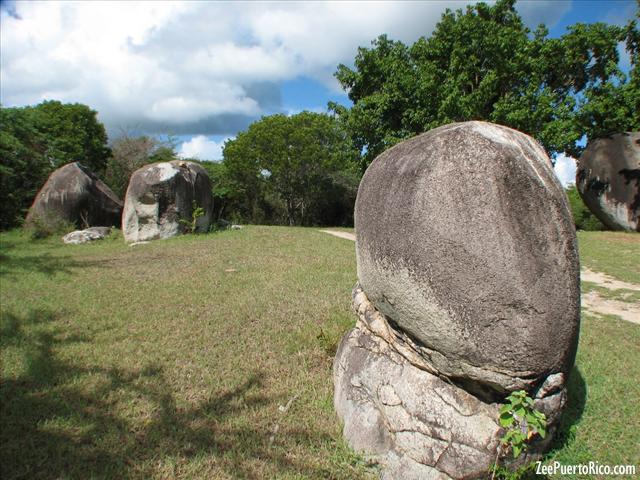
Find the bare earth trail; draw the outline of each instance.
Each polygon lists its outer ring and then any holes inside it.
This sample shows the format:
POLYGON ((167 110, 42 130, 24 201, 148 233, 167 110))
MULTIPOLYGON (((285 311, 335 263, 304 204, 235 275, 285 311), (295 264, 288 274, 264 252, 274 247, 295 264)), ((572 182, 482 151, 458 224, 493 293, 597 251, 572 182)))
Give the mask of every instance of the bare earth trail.
MULTIPOLYGON (((596 291, 590 291, 582 294, 581 298, 583 307, 592 314, 601 315, 615 315, 626 321, 640 325, 640 304, 608 299, 601 296, 596 291)), ((622 290, 640 291, 640 285, 621 281, 600 272, 596 272, 584 267, 581 271, 581 281, 593 283, 599 286, 613 291, 618 290, 622 290)), ((319 230, 321 232, 352 241, 356 240, 355 234, 347 232, 330 230, 319 230)))
POLYGON ((355 234, 347 232, 328 230, 320 230, 320 232, 326 233, 337 237, 349 240, 356 241, 356 239, 355 234))

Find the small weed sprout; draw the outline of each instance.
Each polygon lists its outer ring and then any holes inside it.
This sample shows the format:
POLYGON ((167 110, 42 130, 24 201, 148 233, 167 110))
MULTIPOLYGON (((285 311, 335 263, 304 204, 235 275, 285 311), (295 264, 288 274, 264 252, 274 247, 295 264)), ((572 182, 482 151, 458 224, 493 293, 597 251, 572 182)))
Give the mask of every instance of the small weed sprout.
POLYGON ((546 417, 543 413, 535 409, 533 399, 527 395, 525 390, 518 390, 507 397, 507 403, 500 410, 499 424, 507 431, 501 439, 501 443, 505 453, 511 448, 514 458, 517 458, 527 447, 527 443, 538 434, 543 439, 546 434, 546 428, 547 424, 546 417))
POLYGON ((192 212, 190 220, 182 219, 179 222, 185 225, 185 233, 195 233, 197 226, 197 221, 200 217, 204 216, 205 212, 203 208, 199 206, 195 200, 193 200, 192 205, 192 212))

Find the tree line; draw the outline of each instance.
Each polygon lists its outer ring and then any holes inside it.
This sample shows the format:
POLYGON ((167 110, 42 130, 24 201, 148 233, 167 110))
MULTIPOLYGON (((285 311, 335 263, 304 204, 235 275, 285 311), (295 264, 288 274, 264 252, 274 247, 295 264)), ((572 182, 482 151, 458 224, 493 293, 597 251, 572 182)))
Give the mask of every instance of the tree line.
MULTIPOLYGON (((515 128, 535 137, 552 157, 562 152, 578 157, 586 141, 619 132, 640 129, 640 94, 638 13, 624 26, 601 23, 572 25, 561 38, 550 38, 544 24, 530 31, 515 9, 515 0, 500 0, 491 6, 481 3, 454 11, 446 10, 430 37, 421 37, 412 46, 380 35, 369 48, 358 48, 352 68, 339 64, 335 75, 353 103, 351 108, 330 102, 328 114, 305 112, 290 116, 279 114, 261 118, 224 145, 222 162, 201 162, 212 178, 216 219, 236 222, 299 225, 351 225, 357 187, 363 171, 378 154, 402 140, 447 123, 470 120, 485 120, 515 128), (621 66, 621 44, 629 56, 628 73, 621 66)), ((47 101, 35 106, 12 108, 0 107, 0 229, 17 226, 37 191, 56 167, 78 160, 96 172, 122 198, 131 173, 147 163, 176 159, 175 144, 152 137, 123 134, 110 143, 96 112, 86 105, 47 101)), ((581 207, 574 191, 569 194, 583 228, 600 228, 581 207)))

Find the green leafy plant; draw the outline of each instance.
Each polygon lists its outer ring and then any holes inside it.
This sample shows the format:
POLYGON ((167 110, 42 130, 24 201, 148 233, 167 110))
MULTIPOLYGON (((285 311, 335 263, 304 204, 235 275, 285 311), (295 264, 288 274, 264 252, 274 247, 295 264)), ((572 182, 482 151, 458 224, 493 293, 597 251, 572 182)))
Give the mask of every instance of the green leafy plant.
POLYGON ((24 228, 30 235, 33 240, 42 239, 55 235, 62 235, 78 229, 76 224, 59 216, 57 213, 46 212, 45 213, 35 214, 27 221, 25 223, 24 228))
POLYGON ((547 424, 546 417, 543 413, 535 409, 533 399, 527 395, 526 391, 520 390, 513 393, 506 398, 507 402, 500 410, 499 424, 505 429, 505 433, 501 440, 501 444, 505 453, 511 448, 514 458, 517 458, 527 447, 528 442, 537 436, 544 438, 546 435, 546 428, 547 424))
POLYGON ((205 214, 204 208, 198 206, 196 201, 193 199, 192 206, 192 212, 190 220, 185 219, 181 219, 180 222, 185 225, 185 233, 195 233, 197 226, 197 220, 205 214))

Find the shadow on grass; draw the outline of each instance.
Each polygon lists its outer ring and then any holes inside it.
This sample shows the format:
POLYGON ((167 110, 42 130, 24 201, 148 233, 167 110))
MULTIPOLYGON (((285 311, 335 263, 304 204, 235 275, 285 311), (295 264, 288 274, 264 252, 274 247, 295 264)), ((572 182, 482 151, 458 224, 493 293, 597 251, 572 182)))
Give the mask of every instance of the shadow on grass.
POLYGON ((58 273, 71 273, 73 269, 80 268, 85 266, 84 262, 79 262, 68 256, 53 256, 48 254, 25 256, 16 256, 0 254, 0 275, 14 274, 26 272, 38 272, 47 275, 52 275, 58 273))
POLYGON ((552 444, 550 453, 561 449, 574 439, 576 426, 579 422, 581 418, 586 404, 587 390, 586 384, 582 375, 578 367, 574 365, 567 385, 568 395, 567 404, 561 418, 560 423, 552 444))
POLYGON ((290 449, 301 445, 312 447, 330 439, 307 431, 302 427, 281 429, 275 442, 270 428, 251 423, 251 418, 277 415, 279 398, 263 395, 264 374, 258 370, 248 373, 239 385, 230 390, 213 392, 207 400, 193 404, 178 403, 163 368, 152 365, 130 369, 105 366, 85 366, 63 359, 60 352, 80 342, 92 342, 91 338, 79 336, 66 337, 55 325, 57 317, 53 312, 37 311, 23 317, 6 314, 2 333, 7 335, 7 345, 24 356, 22 373, 12 378, 3 377, 0 389, 1 416, 0 421, 0 472, 3 479, 34 478, 134 478, 192 476, 202 477, 211 472, 237 478, 260 478, 266 475, 261 469, 305 477, 324 478, 336 476, 317 465, 310 465, 288 454, 290 449), (29 328, 35 321, 49 325, 29 328))
POLYGON ((32 255, 20 256, 0 254, 0 276, 15 275, 30 272, 36 272, 51 276, 60 273, 70 274, 75 270, 97 266, 101 266, 102 262, 90 261, 79 261, 67 255, 61 256, 45 253, 38 255, 32 255))

